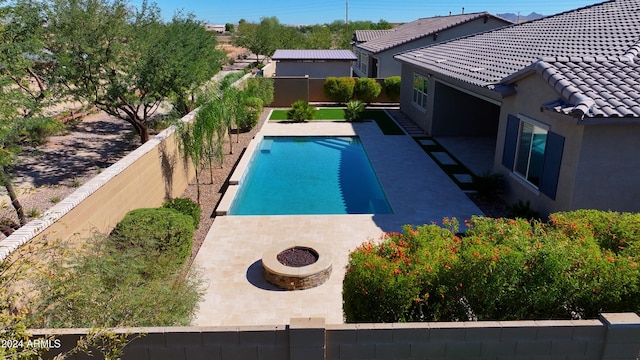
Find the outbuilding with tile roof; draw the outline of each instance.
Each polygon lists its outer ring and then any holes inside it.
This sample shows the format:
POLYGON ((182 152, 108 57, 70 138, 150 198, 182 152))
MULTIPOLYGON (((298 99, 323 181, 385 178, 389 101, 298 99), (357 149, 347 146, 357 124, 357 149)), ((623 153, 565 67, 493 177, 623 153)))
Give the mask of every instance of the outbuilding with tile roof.
POLYGON ((276 62, 276 76, 283 77, 294 77, 307 76, 311 78, 325 78, 331 76, 341 77, 342 76, 352 76, 351 65, 356 58, 352 51, 348 50, 276 50, 271 59, 276 62))
POLYGON ((557 211, 587 208, 640 212, 640 159, 637 155, 640 144, 640 67, 638 60, 640 49, 640 0, 612 0, 522 24, 515 25, 399 54, 395 58, 402 63, 401 109, 429 134, 437 138, 458 139, 475 144, 485 141, 493 144, 493 163, 486 169, 502 175, 506 183, 505 200, 509 203, 527 202, 542 215, 557 211))
POLYGON ((354 67, 354 73, 358 76, 364 77, 381 78, 400 75, 401 65, 393 59, 393 55, 404 51, 421 47, 492 29, 499 28, 511 24, 511 22, 485 12, 423 18, 401 25, 393 29, 384 31, 356 31, 354 35, 354 52, 358 59, 354 67))

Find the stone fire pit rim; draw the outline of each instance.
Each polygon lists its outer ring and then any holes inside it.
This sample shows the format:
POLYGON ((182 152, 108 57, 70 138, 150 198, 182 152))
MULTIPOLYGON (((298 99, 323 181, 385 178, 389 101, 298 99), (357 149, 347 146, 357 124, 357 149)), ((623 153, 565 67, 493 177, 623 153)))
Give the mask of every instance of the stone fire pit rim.
POLYGON ((311 241, 285 241, 270 246, 263 254, 262 261, 264 268, 274 274, 285 276, 300 277, 306 277, 323 271, 332 266, 332 258, 330 250, 320 243, 311 241), (307 248, 311 249, 318 254, 318 259, 315 263, 301 267, 292 267, 281 264, 277 259, 277 255, 283 251, 294 247, 307 248))

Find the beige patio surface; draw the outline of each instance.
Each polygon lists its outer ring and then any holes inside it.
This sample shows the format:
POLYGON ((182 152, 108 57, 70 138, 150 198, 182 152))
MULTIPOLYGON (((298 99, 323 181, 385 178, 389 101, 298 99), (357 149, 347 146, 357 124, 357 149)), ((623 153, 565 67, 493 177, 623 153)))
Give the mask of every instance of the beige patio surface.
POLYGON ((286 325, 292 317, 323 317, 329 325, 343 323, 341 288, 349 252, 367 240, 377 240, 384 231, 400 231, 403 224, 420 224, 438 222, 444 217, 455 217, 462 220, 482 213, 468 198, 419 147, 411 137, 402 135, 384 136, 375 123, 313 122, 300 124, 266 123, 260 135, 331 135, 338 136, 359 135, 394 212, 387 215, 307 215, 285 216, 221 216, 216 218, 194 262, 205 280, 205 294, 192 324, 202 326, 286 325), (296 291, 281 291, 263 280, 260 260, 264 251, 270 246, 288 240, 306 240, 324 243, 332 251, 333 271, 328 281, 315 288, 296 291))

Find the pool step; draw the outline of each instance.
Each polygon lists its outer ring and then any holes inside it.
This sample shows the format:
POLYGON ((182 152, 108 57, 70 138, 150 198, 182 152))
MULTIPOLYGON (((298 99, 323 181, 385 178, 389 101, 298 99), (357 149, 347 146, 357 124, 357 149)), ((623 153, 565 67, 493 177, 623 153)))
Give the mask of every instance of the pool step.
POLYGON ((346 149, 352 144, 351 140, 337 138, 334 138, 330 139, 324 139, 315 141, 316 144, 318 144, 331 148, 338 150, 342 150, 346 149))
POLYGON ((260 148, 261 153, 270 153, 273 144, 273 140, 271 139, 263 139, 261 143, 260 148))

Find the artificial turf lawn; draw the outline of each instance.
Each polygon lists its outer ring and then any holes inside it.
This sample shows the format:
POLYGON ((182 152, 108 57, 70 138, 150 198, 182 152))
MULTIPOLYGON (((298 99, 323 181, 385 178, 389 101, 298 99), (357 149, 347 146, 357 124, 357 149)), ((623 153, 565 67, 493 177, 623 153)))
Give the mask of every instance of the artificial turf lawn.
MULTIPOLYGON (((387 135, 404 135, 404 133, 397 125, 383 110, 375 109, 366 109, 362 115, 362 119, 374 120, 386 136, 387 135)), ((338 108, 322 108, 316 111, 314 120, 344 120, 344 109, 338 108)), ((287 110, 273 110, 269 120, 280 121, 287 121, 287 110)))
MULTIPOLYGON (((344 109, 338 108, 323 108, 316 111, 314 120, 344 120, 344 109)), ((271 115, 270 120, 275 120, 280 121, 287 120, 287 110, 273 110, 271 115)))

